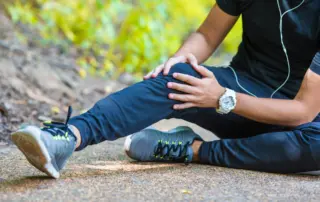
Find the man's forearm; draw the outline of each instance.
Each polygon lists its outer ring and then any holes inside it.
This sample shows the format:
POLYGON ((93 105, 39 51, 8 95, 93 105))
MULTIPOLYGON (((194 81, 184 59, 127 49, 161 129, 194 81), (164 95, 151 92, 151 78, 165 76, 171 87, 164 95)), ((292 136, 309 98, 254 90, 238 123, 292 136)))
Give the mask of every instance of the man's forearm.
POLYGON ((315 116, 316 116, 317 112, 311 113, 306 105, 301 102, 297 100, 286 100, 263 98, 258 98, 243 94, 237 92, 237 105, 233 112, 237 114, 256 121, 269 124, 281 125, 286 126, 291 126, 293 127, 312 121, 315 116))
POLYGON ((199 64, 200 64, 207 60, 214 51, 215 51, 216 47, 212 47, 207 41, 202 33, 198 32, 194 32, 196 33, 191 34, 181 47, 175 54, 175 56, 184 56, 190 53, 194 55, 197 59, 199 64))
POLYGON ((183 55, 184 56, 190 53, 194 55, 197 59, 199 64, 203 63, 217 48, 221 43, 236 22, 239 17, 232 16, 222 11, 216 4, 211 10, 204 23, 200 26, 198 30, 190 36, 176 53, 175 56, 179 56, 183 55))

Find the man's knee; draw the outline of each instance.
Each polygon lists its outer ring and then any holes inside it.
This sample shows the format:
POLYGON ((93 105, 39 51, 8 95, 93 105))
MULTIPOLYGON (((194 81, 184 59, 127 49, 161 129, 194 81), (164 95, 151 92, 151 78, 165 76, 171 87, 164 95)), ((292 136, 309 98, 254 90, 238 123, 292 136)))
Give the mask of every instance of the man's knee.
POLYGON ((189 75, 197 77, 200 77, 199 73, 189 64, 185 63, 178 63, 171 67, 169 74, 169 75, 173 75, 173 73, 180 73, 189 75))

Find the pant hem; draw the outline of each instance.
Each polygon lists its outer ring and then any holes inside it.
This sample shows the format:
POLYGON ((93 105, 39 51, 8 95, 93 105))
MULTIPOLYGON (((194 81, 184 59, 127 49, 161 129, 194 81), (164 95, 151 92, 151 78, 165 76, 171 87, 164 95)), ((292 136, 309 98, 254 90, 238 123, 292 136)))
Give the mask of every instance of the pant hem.
POLYGON ((81 140, 81 142, 78 148, 75 149, 75 151, 80 151, 84 149, 87 145, 86 142, 84 133, 85 134, 86 134, 88 130, 88 129, 86 125, 85 121, 80 120, 75 117, 76 118, 70 119, 69 124, 77 128, 80 134, 81 140))
POLYGON ((212 142, 203 142, 199 150, 199 157, 200 163, 205 164, 209 164, 210 153, 211 143, 212 142))

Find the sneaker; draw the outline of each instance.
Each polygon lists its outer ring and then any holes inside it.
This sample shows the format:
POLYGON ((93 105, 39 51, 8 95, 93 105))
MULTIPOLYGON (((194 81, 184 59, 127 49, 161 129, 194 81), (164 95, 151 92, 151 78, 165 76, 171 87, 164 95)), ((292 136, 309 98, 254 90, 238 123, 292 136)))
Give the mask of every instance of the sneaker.
POLYGON ((128 156, 133 159, 138 161, 159 162, 183 162, 188 165, 192 160, 193 155, 193 151, 191 146, 195 140, 203 141, 201 137, 194 132, 191 128, 187 127, 179 127, 174 129, 167 132, 163 132, 152 128, 147 128, 137 133, 131 135, 126 138, 124 146, 125 151, 128 156))
POLYGON ((39 128, 35 126, 27 126, 11 134, 11 138, 13 142, 18 148, 25 156, 30 163, 35 167, 41 171, 54 178, 59 178, 60 174, 60 170, 62 170, 66 164, 68 158, 71 156, 75 149, 76 145, 76 138, 72 131, 68 125, 68 122, 72 112, 72 108, 69 107, 66 123, 50 122, 43 122, 44 128, 39 128))

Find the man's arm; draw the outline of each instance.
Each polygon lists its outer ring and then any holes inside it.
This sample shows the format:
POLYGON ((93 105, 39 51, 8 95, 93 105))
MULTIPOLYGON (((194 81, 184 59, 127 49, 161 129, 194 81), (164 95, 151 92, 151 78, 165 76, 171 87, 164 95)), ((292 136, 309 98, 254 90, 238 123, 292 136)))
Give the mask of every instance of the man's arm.
POLYGON ((195 56, 199 63, 203 63, 216 49, 221 43, 225 37, 229 32, 237 20, 239 16, 233 16, 226 13, 220 9, 218 5, 215 5, 211 10, 209 14, 204 22, 197 31, 190 36, 176 53, 175 56, 184 56, 191 53, 195 56))
POLYGON ((227 34, 231 29, 237 20, 239 16, 233 16, 221 10, 217 4, 214 5, 209 14, 204 22, 195 33, 191 34, 187 40, 183 44, 177 52, 166 62, 162 64, 157 67, 151 72, 144 77, 144 79, 154 78, 158 76, 159 73, 163 71, 163 75, 168 75, 171 67, 178 63, 185 63, 187 62, 194 66, 198 65, 198 63, 203 63, 213 53, 223 40, 227 34))
POLYGON ((303 81, 300 89, 297 95, 294 100, 267 99, 253 97, 251 96, 239 93, 237 95, 237 106, 233 112, 240 115, 256 121, 271 124, 290 126, 294 127, 312 121, 320 111, 320 75, 309 69, 306 74, 303 81))
MULTIPOLYGON (((316 56, 310 68, 306 73, 300 89, 294 100, 288 100, 264 98, 258 98, 237 92, 237 104, 233 112, 249 119, 264 123, 294 127, 312 121, 320 111, 320 51, 316 56)), ((192 107, 211 108, 218 108, 219 99, 225 90, 217 81, 213 73, 204 67, 198 65, 193 67, 197 71, 202 75, 202 78, 198 78, 188 75, 174 72, 173 77, 185 83, 185 84, 170 82, 167 84, 169 88, 185 93, 186 94, 170 93, 169 98, 174 100, 181 101, 181 104, 176 104, 172 107, 177 110, 181 110, 192 107)))

